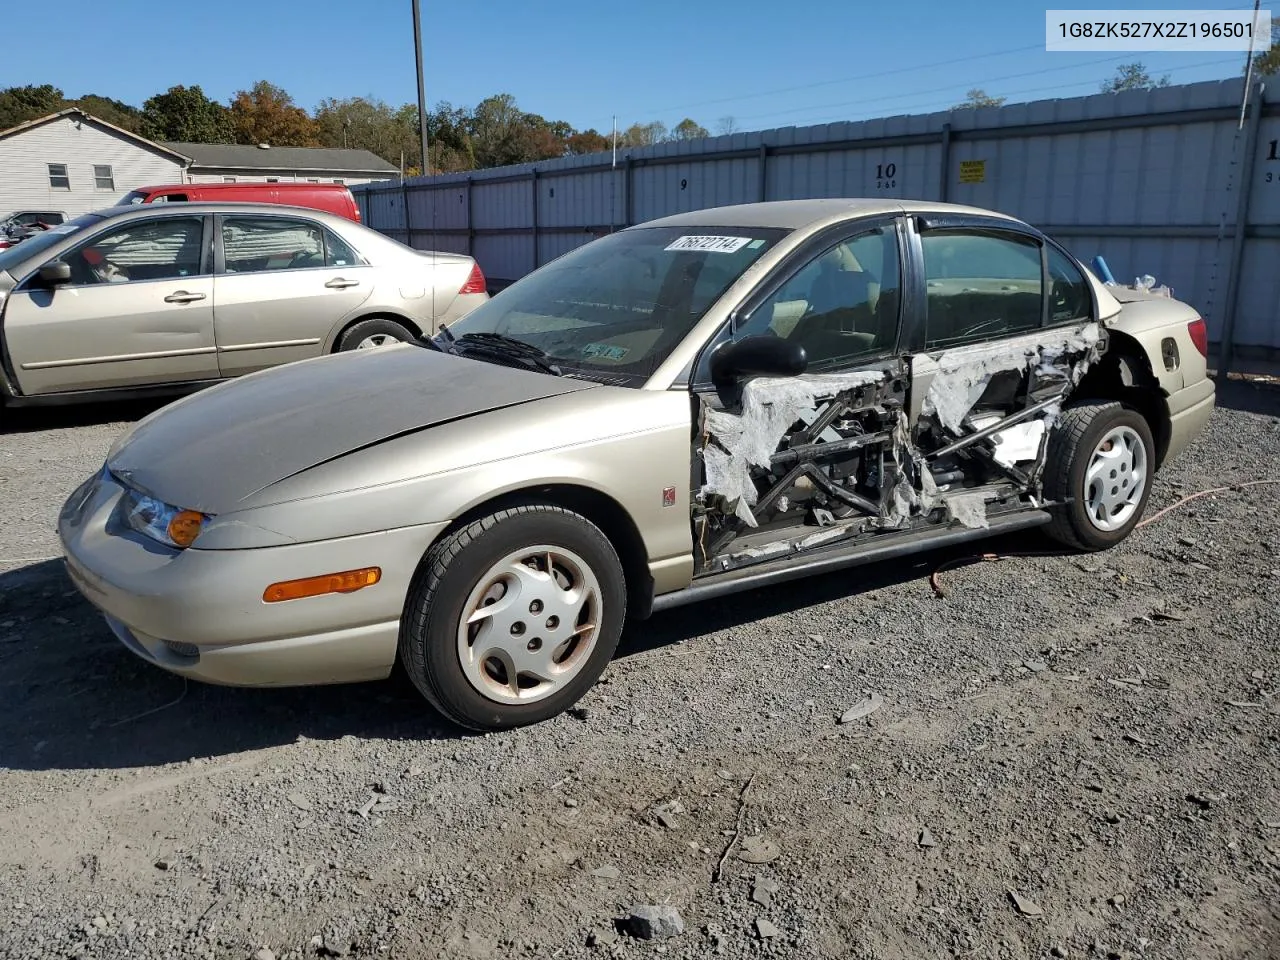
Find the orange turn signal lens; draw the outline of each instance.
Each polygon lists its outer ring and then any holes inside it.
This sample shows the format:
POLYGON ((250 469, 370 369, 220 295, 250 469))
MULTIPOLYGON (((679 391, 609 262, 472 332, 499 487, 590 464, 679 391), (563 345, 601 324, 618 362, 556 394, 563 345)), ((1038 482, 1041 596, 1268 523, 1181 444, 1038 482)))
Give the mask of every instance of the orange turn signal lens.
POLYGON ((380 568, 372 567, 295 580, 281 582, 270 585, 264 592, 263 597, 264 602, 271 603, 335 593, 350 593, 379 582, 381 574, 380 568))
POLYGON ((175 514, 168 524, 167 533, 172 542, 179 547, 184 548, 189 547, 199 534, 206 519, 204 515, 196 511, 184 510, 175 514))

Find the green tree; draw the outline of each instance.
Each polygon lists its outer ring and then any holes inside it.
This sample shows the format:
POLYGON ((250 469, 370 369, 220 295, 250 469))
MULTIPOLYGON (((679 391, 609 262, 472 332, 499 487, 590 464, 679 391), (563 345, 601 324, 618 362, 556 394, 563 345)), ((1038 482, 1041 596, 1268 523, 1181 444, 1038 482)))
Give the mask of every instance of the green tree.
POLYGON ((105 122, 134 133, 140 133, 142 121, 142 111, 131 105, 118 100, 93 94, 86 94, 69 103, 84 112, 105 122))
POLYGON ((396 110, 383 101, 372 97, 353 97, 342 99, 329 98, 321 101, 315 113, 319 142, 325 146, 367 150, 398 166, 403 156, 406 166, 418 164, 418 148, 416 108, 406 106, 396 110))
POLYGON ((205 143, 234 143, 233 127, 228 108, 208 98, 199 85, 188 87, 176 85, 144 102, 141 128, 143 135, 153 140, 205 143))
POLYGON ((630 147, 641 147, 650 146, 662 142, 667 139, 668 135, 667 129, 663 123, 657 121, 647 124, 635 123, 626 129, 620 136, 620 143, 630 147))
POLYGON ((264 80, 255 83, 251 89, 238 91, 230 105, 230 116, 237 142, 243 144, 257 144, 264 143, 276 146, 311 147, 319 145, 319 128, 317 122, 303 109, 297 106, 286 90, 264 80))
POLYGON ((1119 66, 1113 76, 1102 83, 1100 89, 1102 93, 1115 93, 1132 90, 1145 90, 1168 86, 1170 82, 1167 75, 1157 80, 1153 79, 1141 62, 1134 62, 1119 66))
POLYGON ((0 89, 0 130, 5 130, 18 125, 65 109, 66 103, 62 90, 46 83, 39 86, 30 85, 0 89))
POLYGON ((685 118, 672 129, 671 139, 682 141, 706 138, 710 136, 709 131, 690 118, 685 118))
POLYGON ((985 107, 997 107, 1003 105, 1007 98, 1001 97, 993 97, 989 95, 981 88, 975 88, 968 91, 965 100, 953 106, 952 109, 967 109, 985 107))

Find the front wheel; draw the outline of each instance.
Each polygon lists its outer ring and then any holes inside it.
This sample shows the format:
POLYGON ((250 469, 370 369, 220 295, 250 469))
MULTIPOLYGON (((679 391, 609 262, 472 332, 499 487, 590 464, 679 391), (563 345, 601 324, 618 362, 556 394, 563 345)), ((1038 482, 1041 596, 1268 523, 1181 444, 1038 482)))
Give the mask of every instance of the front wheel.
POLYGON ((534 504, 496 511, 439 540, 428 552, 408 602, 400 633, 399 658, 416 687, 441 713, 462 726, 478 730, 499 730, 539 722, 560 713, 579 700, 601 675, 614 654, 625 618, 626 592, 623 568, 608 538, 586 518, 554 505, 534 504))
POLYGON ((1044 485, 1046 498, 1066 502, 1052 509, 1053 519, 1046 529, 1049 536, 1067 546, 1092 551, 1106 549, 1124 540, 1140 521, 1149 497, 1154 471, 1154 444, 1150 428, 1142 414, 1116 401, 1086 401, 1065 410, 1050 439, 1044 485))

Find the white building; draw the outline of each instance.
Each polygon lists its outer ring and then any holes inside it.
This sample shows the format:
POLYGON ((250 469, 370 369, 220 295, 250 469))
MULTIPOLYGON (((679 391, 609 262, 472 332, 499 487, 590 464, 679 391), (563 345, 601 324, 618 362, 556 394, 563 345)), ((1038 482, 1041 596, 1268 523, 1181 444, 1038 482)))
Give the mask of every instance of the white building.
POLYGON ((0 216, 12 211, 26 209, 57 211, 73 216, 110 206, 136 185, 182 182, 190 158, 75 110, 68 110, 0 132, 0 216))
POLYGON ((226 144, 164 143, 163 147, 191 158, 186 181, 199 183, 228 182, 331 182, 354 184, 399 177, 399 169, 369 151, 356 149, 280 147, 226 144))
POLYGON ((347 149, 264 147, 215 144, 156 143, 72 108, 0 132, 0 216, 23 209, 58 211, 72 216, 109 206, 135 187, 190 182, 335 182, 354 184, 399 177, 397 168, 368 151, 347 149))

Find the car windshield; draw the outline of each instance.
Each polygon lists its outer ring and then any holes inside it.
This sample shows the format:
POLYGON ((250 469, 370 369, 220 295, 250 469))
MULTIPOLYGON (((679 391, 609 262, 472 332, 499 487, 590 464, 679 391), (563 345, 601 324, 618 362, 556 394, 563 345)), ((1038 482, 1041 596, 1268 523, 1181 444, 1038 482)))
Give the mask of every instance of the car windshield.
POLYGON ((126 206, 137 205, 143 203, 147 195, 145 192, 137 191, 132 191, 124 196, 114 205, 119 206, 126 206))
POLYGON ((536 348, 565 373, 603 374, 611 382, 638 386, 648 379, 732 283, 788 232, 780 229, 712 227, 637 227, 601 238, 563 256, 523 278, 448 327, 444 340, 488 335, 517 340, 536 348))
POLYGON ((12 272, 11 268, 39 254, 63 240, 67 235, 81 230, 88 226, 101 222, 102 217, 94 214, 86 214, 54 227, 37 233, 11 248, 0 253, 0 270, 12 272))

